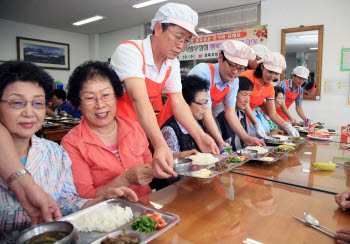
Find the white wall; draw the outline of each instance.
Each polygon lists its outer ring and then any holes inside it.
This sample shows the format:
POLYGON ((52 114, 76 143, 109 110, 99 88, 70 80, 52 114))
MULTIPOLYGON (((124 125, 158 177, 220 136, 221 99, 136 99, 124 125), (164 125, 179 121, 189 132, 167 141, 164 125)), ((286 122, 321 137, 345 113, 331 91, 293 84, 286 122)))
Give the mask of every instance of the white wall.
POLYGON ((117 46, 121 43, 127 40, 135 40, 144 39, 144 25, 140 25, 132 27, 118 30, 110 32, 100 34, 99 43, 99 60, 102 61, 108 61, 108 60, 112 55, 117 46))
MULTIPOLYGON (((349 26, 350 18, 348 14, 350 7, 350 0, 342 0, 333 1, 325 0, 264 0, 261 6, 261 24, 268 24, 269 28, 268 47, 273 51, 280 51, 281 35, 281 29, 297 27, 301 25, 307 26, 318 25, 324 25, 323 55, 322 72, 322 86, 324 86, 324 81, 350 81, 350 71, 340 71, 341 52, 341 48, 350 48, 350 37, 349 26)), ((327 94, 322 91, 320 101, 303 101, 303 107, 304 111, 308 117, 315 121, 325 122, 329 127, 338 127, 342 124, 346 124, 350 123, 350 106, 348 103, 348 96, 327 94)), ((290 109, 293 116, 297 116, 293 104, 290 109)))
POLYGON ((16 36, 45 40, 64 43, 68 43, 70 46, 70 70, 58 70, 46 69, 46 71, 52 75, 54 79, 60 81, 65 84, 68 82, 69 76, 76 66, 89 59, 89 40, 88 35, 79 34, 32 25, 26 24, 0 19, 0 60, 13 60, 17 58, 16 36))

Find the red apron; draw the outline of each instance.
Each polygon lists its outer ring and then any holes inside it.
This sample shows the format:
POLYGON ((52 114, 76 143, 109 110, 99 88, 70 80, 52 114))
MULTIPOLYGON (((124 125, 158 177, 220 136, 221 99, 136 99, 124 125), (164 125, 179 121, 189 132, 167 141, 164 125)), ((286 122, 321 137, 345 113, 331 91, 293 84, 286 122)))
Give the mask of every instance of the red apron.
POLYGON ((262 105, 265 99, 268 95, 270 91, 269 90, 265 85, 261 88, 259 82, 260 78, 257 78, 254 74, 254 70, 248 70, 240 75, 246 77, 252 81, 254 85, 254 89, 251 94, 250 97, 250 106, 252 110, 256 107, 262 105))
MULTIPOLYGON (((289 84, 288 80, 285 80, 286 85, 287 87, 287 91, 285 95, 286 99, 285 100, 285 104, 287 108, 288 109, 294 101, 295 101, 299 94, 299 87, 297 93, 294 93, 289 90, 289 84)), ((284 114, 280 106, 276 108, 277 113, 280 117, 286 121, 288 121, 288 117, 284 114)))
MULTIPOLYGON (((162 92, 167 80, 171 73, 172 67, 169 67, 167 71, 164 79, 162 83, 158 83, 146 77, 145 78, 145 82, 150 103, 152 104, 154 111, 160 111, 163 106, 161 96, 162 92)), ((130 99, 127 92, 120 98, 118 98, 117 115, 124 116, 136 120, 138 120, 130 99)), ((135 46, 141 52, 143 60, 143 66, 142 70, 144 75, 146 76, 145 70, 146 66, 144 54, 143 49, 143 41, 141 44, 142 51, 140 48, 135 42, 130 41, 126 41, 120 44, 120 45, 129 43, 135 46)))
POLYGON ((308 91, 310 95, 314 95, 314 94, 316 91, 316 82, 315 80, 313 87, 308 91))
MULTIPOLYGON (((211 86, 210 93, 212 101, 212 108, 223 101, 224 97, 226 96, 230 89, 230 86, 228 86, 227 85, 223 91, 221 91, 214 85, 214 81, 215 69, 212 63, 207 63, 210 69, 211 73, 211 86)), ((169 99, 168 99, 163 108, 161 112, 158 114, 157 118, 158 124, 160 128, 166 121, 174 115, 170 105, 170 103, 169 99)), ((230 85, 231 85, 232 81, 231 81, 230 85)))

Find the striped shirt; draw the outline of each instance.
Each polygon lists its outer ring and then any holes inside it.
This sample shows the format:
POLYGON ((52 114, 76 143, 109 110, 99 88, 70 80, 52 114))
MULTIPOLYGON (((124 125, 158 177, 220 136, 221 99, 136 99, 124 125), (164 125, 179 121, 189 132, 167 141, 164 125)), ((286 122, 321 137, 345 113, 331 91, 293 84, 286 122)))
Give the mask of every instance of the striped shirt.
MULTIPOLYGON (((73 181, 71 169, 71 161, 64 149, 54 142, 39 138, 34 135, 31 138, 31 146, 28 153, 25 167, 31 174, 35 182, 39 186, 57 202, 63 216, 73 213, 83 207, 88 200, 80 198, 77 193, 73 181)), ((8 232, 16 230, 22 230, 30 225, 31 220, 14 195, 9 192, 7 184, 0 178, 0 229, 3 231, 8 232)))

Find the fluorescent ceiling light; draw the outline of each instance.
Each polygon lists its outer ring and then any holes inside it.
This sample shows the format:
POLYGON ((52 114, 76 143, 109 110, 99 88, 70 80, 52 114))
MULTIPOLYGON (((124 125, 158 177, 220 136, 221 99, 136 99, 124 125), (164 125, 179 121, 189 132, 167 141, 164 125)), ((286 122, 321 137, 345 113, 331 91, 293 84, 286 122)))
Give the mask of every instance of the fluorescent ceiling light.
POLYGON ((205 33, 213 33, 211 31, 203 28, 199 28, 198 30, 205 33))
POLYGON ((136 8, 140 8, 148 6, 162 2, 166 1, 168 0, 150 0, 146 1, 145 0, 141 1, 138 1, 131 6, 131 7, 136 8))
POLYGON ((300 35, 297 37, 302 38, 314 38, 319 36, 316 34, 312 34, 310 35, 300 35))
POLYGON ((308 48, 311 50, 318 50, 318 47, 314 47, 312 48, 308 48))
POLYGON ((92 22, 97 21, 104 18, 105 17, 99 16, 98 15, 96 16, 86 19, 73 23, 73 25, 78 26, 86 24, 92 22))

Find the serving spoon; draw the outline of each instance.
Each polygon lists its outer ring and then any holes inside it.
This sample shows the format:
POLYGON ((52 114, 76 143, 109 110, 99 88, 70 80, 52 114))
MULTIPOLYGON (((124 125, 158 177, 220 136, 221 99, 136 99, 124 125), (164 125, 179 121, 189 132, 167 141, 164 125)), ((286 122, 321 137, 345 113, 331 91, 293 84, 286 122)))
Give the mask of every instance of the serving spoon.
POLYGON ((304 213, 304 217, 305 221, 309 224, 317 227, 321 227, 329 231, 330 232, 335 234, 335 232, 319 224, 319 222, 315 217, 310 214, 306 213, 304 213))

